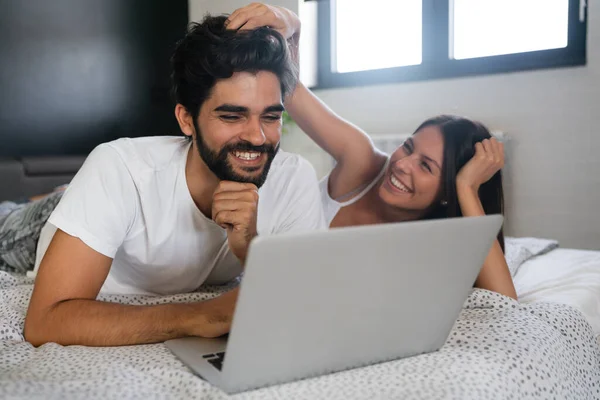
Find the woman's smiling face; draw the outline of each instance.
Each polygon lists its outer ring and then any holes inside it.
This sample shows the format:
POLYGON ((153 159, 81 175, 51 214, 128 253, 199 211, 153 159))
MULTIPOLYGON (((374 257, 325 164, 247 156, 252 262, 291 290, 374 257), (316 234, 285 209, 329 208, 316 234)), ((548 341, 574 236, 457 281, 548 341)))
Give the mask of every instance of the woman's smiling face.
POLYGON ((407 211, 412 211, 421 214, 430 208, 438 199, 441 187, 444 144, 443 136, 439 128, 435 126, 427 126, 410 137, 391 155, 389 165, 378 191, 380 199, 391 206, 407 211))

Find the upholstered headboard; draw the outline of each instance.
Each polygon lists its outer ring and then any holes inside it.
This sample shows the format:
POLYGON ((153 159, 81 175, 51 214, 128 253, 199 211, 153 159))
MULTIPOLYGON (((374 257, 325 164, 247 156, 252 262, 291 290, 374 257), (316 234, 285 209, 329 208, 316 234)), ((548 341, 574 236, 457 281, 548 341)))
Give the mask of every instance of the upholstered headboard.
POLYGON ((70 182, 72 178, 84 162, 86 156, 57 156, 55 157, 25 157, 21 159, 0 158, 0 202, 4 200, 17 200, 25 197, 29 197, 50 192, 56 187, 70 182))

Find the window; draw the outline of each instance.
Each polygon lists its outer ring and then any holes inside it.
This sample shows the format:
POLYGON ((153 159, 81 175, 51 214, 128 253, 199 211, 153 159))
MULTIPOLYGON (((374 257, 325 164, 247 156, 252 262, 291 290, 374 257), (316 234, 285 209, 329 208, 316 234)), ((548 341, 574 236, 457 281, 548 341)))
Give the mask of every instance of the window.
POLYGON ((586 0, 319 0, 318 19, 319 54, 318 87, 334 87, 432 79, 579 65, 586 64, 586 29, 587 11, 586 0))
POLYGON ((568 45, 568 26, 569 0, 504 0, 500 1, 462 0, 454 0, 451 14, 451 43, 453 50, 449 53, 455 59, 462 59, 527 52, 531 51, 564 48, 568 45), (545 11, 538 15, 538 10, 545 11))
POLYGON ((351 0, 347 3, 342 6, 335 7, 335 33, 332 37, 334 44, 335 53, 333 59, 335 63, 335 72, 348 72, 414 65, 419 65, 422 61, 422 0, 403 0, 390 2, 389 0, 369 0, 369 7, 356 6, 357 2, 351 0), (384 40, 372 40, 374 36, 385 38, 394 38, 393 42, 403 51, 388 51, 390 41, 384 40), (384 9, 386 15, 395 15, 394 24, 380 24, 381 18, 384 9))

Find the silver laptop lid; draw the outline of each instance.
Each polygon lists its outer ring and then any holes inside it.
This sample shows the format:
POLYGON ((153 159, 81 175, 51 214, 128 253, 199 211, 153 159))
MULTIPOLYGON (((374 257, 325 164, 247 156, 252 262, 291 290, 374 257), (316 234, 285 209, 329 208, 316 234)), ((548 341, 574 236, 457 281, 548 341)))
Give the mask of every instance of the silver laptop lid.
POLYGON ((436 350, 443 345, 470 291, 503 220, 501 215, 437 220, 346 228, 302 234, 289 234, 257 238, 251 245, 232 329, 229 338, 223 372, 226 390, 233 392, 317 375, 436 350))

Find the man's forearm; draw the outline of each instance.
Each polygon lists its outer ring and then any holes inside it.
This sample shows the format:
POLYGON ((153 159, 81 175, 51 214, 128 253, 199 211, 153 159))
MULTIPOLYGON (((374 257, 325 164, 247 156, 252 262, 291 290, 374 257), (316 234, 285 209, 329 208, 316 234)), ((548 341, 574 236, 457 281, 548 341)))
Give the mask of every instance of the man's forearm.
POLYGON ((205 302, 185 304, 169 304, 150 306, 138 306, 117 304, 85 299, 76 299, 64 301, 54 305, 41 317, 32 322, 27 320, 25 328, 26 339, 36 346, 49 342, 54 342, 64 345, 110 346, 156 343, 180 337, 193 336, 216 337, 228 332, 230 326, 237 297, 237 289, 216 298, 205 302))

